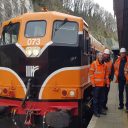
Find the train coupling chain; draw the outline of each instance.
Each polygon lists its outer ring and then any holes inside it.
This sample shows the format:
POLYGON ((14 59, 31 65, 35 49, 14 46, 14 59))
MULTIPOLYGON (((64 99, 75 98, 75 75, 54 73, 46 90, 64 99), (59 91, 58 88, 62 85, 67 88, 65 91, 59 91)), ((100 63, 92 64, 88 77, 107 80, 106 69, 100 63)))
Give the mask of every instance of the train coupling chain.
POLYGON ((32 126, 33 124, 33 111, 29 110, 30 111, 27 111, 25 120, 24 124, 27 126, 32 126))

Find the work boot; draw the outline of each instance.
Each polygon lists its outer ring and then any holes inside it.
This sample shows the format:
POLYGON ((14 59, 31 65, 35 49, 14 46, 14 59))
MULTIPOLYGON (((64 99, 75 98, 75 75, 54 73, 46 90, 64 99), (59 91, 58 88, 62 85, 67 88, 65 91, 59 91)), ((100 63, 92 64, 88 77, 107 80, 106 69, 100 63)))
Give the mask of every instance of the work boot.
POLYGON ((100 114, 95 112, 94 113, 95 118, 96 117, 100 117, 100 114))
POLYGON ((102 115, 107 115, 107 113, 106 112, 102 110, 102 111, 98 113, 102 115))
POLYGON ((126 107, 126 113, 128 113, 128 109, 126 107))
POLYGON ((122 106, 119 106, 118 109, 121 110, 125 107, 122 106))
POLYGON ((108 107, 106 106, 103 107, 104 110, 108 110, 108 107))

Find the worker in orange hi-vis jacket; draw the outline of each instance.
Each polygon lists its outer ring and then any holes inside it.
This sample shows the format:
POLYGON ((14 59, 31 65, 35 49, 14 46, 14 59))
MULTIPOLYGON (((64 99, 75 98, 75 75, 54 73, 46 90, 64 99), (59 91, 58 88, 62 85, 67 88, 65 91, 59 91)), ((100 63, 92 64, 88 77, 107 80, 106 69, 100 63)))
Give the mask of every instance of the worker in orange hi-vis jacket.
POLYGON ((108 88, 110 85, 108 84, 110 84, 108 76, 109 75, 106 64, 104 63, 103 59, 103 55, 102 53, 98 53, 97 56, 97 57, 96 61, 93 62, 90 67, 89 74, 91 83, 93 87, 93 106, 94 114, 96 117, 100 117, 100 114, 106 115, 106 113, 107 112, 103 111, 104 95, 104 88, 106 81, 107 83, 108 88))
MULTIPOLYGON (((110 57, 110 53, 111 54, 109 49, 105 49, 103 53, 103 56, 105 64, 106 64, 109 75, 109 81, 111 82, 113 80, 114 76, 114 66, 112 61, 110 57)), ((107 83, 106 82, 104 89, 105 94, 104 92, 105 98, 103 107, 105 110, 109 110, 108 109, 107 105, 106 107, 108 99, 108 94, 110 89, 110 85, 109 87, 107 87, 107 83)))
MULTIPOLYGON (((120 51, 120 55, 115 62, 114 66, 114 70, 116 78, 116 82, 118 82, 119 94, 119 105, 118 109, 122 110, 124 107, 124 92, 126 85, 125 71, 124 73, 125 64, 128 62, 128 57, 126 53, 126 49, 125 48, 121 48, 120 51)), ((128 104, 126 101, 126 109, 128 109, 128 104)), ((127 100, 127 95, 126 98, 127 100)))

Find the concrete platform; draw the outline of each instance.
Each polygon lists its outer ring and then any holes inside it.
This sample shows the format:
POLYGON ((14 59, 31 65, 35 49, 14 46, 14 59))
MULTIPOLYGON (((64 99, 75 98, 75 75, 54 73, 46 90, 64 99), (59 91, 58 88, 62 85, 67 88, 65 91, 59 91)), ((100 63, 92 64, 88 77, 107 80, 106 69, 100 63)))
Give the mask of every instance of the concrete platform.
POLYGON ((125 109, 123 110, 118 110, 118 88, 117 84, 113 83, 112 82, 111 87, 109 94, 108 105, 107 105, 109 109, 107 112, 107 115, 104 116, 104 115, 99 118, 98 118, 94 116, 92 118, 87 128, 128 128, 128 115, 125 111, 125 109))

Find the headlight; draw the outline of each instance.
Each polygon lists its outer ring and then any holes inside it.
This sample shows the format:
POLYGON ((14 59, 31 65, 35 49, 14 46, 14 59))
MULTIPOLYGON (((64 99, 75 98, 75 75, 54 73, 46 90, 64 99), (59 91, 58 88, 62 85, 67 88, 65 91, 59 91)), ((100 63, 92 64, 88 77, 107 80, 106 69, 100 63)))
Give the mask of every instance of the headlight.
POLYGON ((38 56, 40 52, 40 47, 34 47, 33 50, 33 56, 38 56))
POLYGON ((40 51, 40 47, 27 47, 26 49, 26 53, 27 57, 37 57, 39 55, 40 51))
POLYGON ((32 48, 31 47, 27 47, 26 50, 26 54, 29 58, 32 54, 32 48))
POLYGON ((71 90, 69 93, 70 96, 73 97, 76 95, 74 90, 71 90))

